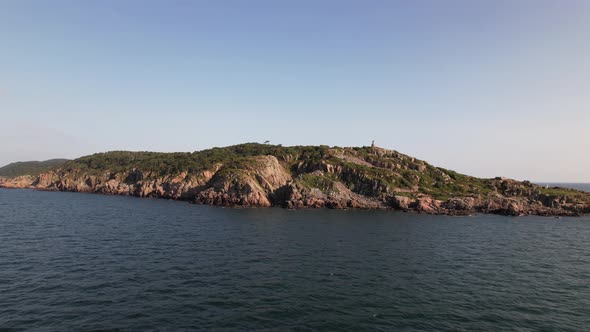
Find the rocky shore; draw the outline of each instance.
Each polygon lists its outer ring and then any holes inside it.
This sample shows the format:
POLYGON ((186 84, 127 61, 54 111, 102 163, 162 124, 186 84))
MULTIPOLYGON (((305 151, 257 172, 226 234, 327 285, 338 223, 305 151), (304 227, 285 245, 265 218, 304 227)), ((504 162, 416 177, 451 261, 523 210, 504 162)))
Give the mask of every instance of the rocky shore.
POLYGON ((200 204, 239 207, 263 207, 278 206, 294 209, 308 208, 359 209, 391 209, 432 214, 465 215, 476 213, 490 213, 515 216, 522 215, 571 216, 590 213, 590 194, 562 188, 544 188, 531 183, 502 178, 478 179, 433 166, 397 152, 374 147, 352 148, 305 147, 287 148, 276 146, 255 145, 246 153, 235 147, 228 147, 227 161, 224 154, 214 158, 207 151, 193 153, 184 170, 182 164, 171 171, 164 166, 152 165, 154 159, 181 158, 176 155, 164 156, 157 154, 147 156, 128 152, 98 154, 74 160, 44 173, 11 177, 0 177, 0 188, 31 188, 40 190, 82 192, 143 197, 154 197, 189 201, 200 204), (190 166, 191 159, 200 167, 190 166))

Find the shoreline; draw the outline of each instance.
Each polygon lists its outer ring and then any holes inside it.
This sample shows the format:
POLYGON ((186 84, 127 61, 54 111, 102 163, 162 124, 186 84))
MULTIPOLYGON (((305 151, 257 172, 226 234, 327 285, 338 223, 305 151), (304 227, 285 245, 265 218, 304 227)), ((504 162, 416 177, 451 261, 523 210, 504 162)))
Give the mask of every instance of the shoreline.
POLYGON ((191 204, 218 208, 245 209, 265 209, 274 208, 292 211, 321 210, 358 211, 387 211, 437 216, 464 217, 471 217, 479 215, 498 215, 508 217, 524 217, 529 216, 553 218, 560 219, 564 217, 576 218, 590 215, 590 213, 572 214, 521 214, 515 215, 511 214, 490 212, 478 211, 450 210, 450 213, 430 213, 426 211, 411 208, 405 209, 384 206, 380 207, 348 207, 336 208, 328 206, 316 207, 318 206, 287 207, 282 204, 275 204, 268 206, 226 204, 210 204, 200 203, 194 200, 189 199, 162 197, 130 195, 98 192, 94 191, 81 191, 61 190, 38 188, 33 186, 23 187, 11 187, 0 184, 0 189, 11 190, 28 190, 46 192, 57 192, 109 196, 126 197, 140 199, 152 199, 184 202, 191 204))

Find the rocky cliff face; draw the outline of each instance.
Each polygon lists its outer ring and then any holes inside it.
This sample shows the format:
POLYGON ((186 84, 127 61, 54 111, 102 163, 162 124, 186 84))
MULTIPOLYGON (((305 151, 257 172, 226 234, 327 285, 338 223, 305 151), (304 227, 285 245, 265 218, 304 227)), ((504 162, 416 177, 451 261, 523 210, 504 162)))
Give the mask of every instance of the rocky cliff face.
POLYGON ((34 176, 29 175, 0 179, 0 187, 81 192, 188 200, 196 203, 223 206, 280 206, 288 208, 337 208, 395 209, 433 214, 465 215, 479 212, 509 215, 575 215, 590 213, 590 194, 559 188, 543 188, 530 183, 501 178, 479 179, 436 167, 397 152, 373 147, 367 148, 289 147, 258 145, 241 145, 217 150, 213 149, 191 154, 164 154, 117 152, 94 155, 69 162, 60 167, 34 176))

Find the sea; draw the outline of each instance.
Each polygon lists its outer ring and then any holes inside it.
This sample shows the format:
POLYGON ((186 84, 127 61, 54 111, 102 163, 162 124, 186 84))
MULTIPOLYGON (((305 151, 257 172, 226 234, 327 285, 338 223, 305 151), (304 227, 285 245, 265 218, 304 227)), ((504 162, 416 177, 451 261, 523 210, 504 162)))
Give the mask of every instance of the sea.
POLYGON ((179 201, 74 193, 0 189, 0 331, 369 331, 588 331, 590 324, 590 217, 511 217, 492 215, 478 215, 467 217, 436 216, 392 211, 329 210, 289 210, 277 208, 253 208, 243 209, 202 206, 179 201))

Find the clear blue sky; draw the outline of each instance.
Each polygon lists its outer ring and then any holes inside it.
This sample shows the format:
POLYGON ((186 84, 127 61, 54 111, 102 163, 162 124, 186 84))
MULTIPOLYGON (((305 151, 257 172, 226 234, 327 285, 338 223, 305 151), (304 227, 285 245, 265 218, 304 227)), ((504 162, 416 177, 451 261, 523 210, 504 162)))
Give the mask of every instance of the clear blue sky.
POLYGON ((321 0, 275 1, 123 1, 2 0, 0 10, 0 165, 15 161, 79 156, 109 150, 191 151, 252 141, 291 145, 322 144, 344 146, 368 145, 374 139, 379 146, 393 149, 463 173, 487 177, 502 176, 539 181, 590 181, 590 1, 494 0, 470 1, 321 0))

